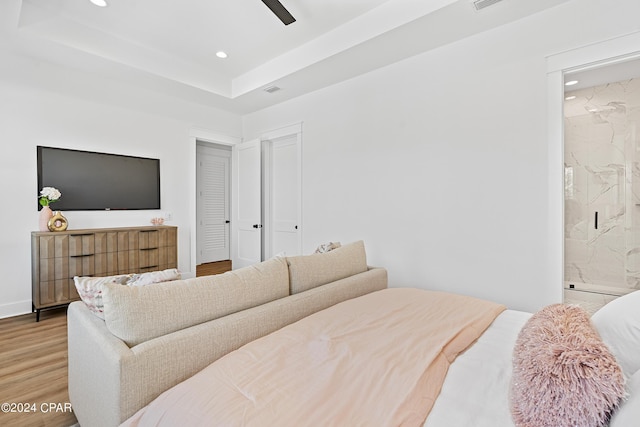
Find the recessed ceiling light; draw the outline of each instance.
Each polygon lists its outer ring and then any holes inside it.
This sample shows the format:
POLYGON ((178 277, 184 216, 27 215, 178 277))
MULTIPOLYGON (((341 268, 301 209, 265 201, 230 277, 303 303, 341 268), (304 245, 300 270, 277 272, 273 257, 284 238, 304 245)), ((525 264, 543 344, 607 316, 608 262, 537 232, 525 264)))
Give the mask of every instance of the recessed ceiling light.
POLYGON ((576 84, 579 82, 576 80, 572 80, 567 82, 566 81, 565 86, 571 86, 576 84))
POLYGON ((570 96, 568 96, 564 99, 567 100, 572 100, 576 98, 576 96, 574 95, 570 96))
POLYGON ((89 0, 95 5, 101 7, 105 7, 108 5, 106 0, 89 0))
POLYGON ((228 57, 228 55, 223 51, 218 51, 216 54, 217 57, 219 58, 223 58, 223 59, 228 57))

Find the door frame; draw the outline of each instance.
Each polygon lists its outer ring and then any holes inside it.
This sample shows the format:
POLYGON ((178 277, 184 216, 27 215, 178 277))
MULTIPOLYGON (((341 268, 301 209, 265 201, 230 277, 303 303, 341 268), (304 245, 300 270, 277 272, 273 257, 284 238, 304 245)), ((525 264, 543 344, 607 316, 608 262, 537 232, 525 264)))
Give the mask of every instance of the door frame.
POLYGON ((547 264, 549 268, 549 274, 548 281, 552 286, 553 297, 556 302, 562 302, 564 290, 564 119, 563 111, 564 99, 564 77, 565 73, 589 69, 640 58, 640 30, 633 33, 549 56, 546 58, 547 66, 547 108, 548 138, 547 142, 548 154, 548 182, 547 240, 549 244, 547 264))
MULTIPOLYGON (((226 257, 216 260, 222 261, 231 259, 231 250, 230 246, 231 240, 231 229, 230 225, 231 213, 231 187, 232 146, 214 143, 197 139, 196 146, 196 176, 198 176, 198 171, 200 163, 202 159, 200 156, 211 156, 219 159, 223 159, 227 162, 226 167, 226 175, 224 179, 226 185, 225 189, 226 197, 226 211, 225 215, 226 225, 226 248, 227 252, 226 257)), ((201 252, 203 248, 197 244, 201 229, 201 220, 198 216, 199 212, 198 207, 198 200, 200 196, 196 191, 196 265, 212 262, 216 261, 203 261, 201 252)), ((196 190, 198 190, 198 183, 196 180, 196 190)))
MULTIPOLYGON (((221 134, 200 128, 192 128, 189 132, 189 164, 192 165, 191 178, 188 190, 189 198, 188 202, 191 209, 191 218, 189 218, 190 229, 189 234, 190 241, 188 257, 190 261, 190 272, 182 272, 183 278, 195 277, 196 273, 197 253, 196 237, 197 215, 197 208, 196 187, 197 175, 196 171, 197 161, 197 141, 203 142, 231 146, 235 145, 241 142, 242 138, 221 134)), ((234 245, 233 237, 230 240, 230 251, 233 251, 234 245)), ((230 186, 233 190, 233 171, 232 169, 230 186)), ((233 164, 233 152, 232 154, 232 166, 233 164)), ((229 206, 233 211, 233 205, 229 206)), ((234 215, 231 211, 231 217, 234 215)))

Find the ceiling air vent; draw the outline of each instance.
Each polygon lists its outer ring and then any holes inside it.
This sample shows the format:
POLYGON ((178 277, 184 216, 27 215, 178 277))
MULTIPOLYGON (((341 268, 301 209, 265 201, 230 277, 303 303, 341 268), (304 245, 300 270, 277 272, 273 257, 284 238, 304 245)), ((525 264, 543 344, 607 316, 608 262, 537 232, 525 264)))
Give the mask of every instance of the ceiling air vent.
POLYGON ((271 86, 269 86, 263 89, 265 92, 272 93, 276 92, 280 90, 281 90, 281 88, 277 86, 273 85, 271 86))
POLYGON ((502 0, 475 0, 473 3, 476 10, 480 10, 493 5, 501 1, 502 0))

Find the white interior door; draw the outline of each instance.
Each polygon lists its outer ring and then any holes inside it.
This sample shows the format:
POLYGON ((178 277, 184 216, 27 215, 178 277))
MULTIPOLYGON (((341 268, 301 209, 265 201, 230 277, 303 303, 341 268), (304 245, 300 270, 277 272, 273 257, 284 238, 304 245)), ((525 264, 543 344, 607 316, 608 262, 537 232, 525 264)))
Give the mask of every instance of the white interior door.
POLYGON ((196 263, 200 264, 230 259, 230 173, 231 149, 216 148, 210 144, 198 143, 196 151, 197 155, 196 172, 197 179, 196 188, 197 201, 196 199, 197 219, 196 245, 197 249, 196 263))
POLYGON ((265 155, 264 164, 266 170, 263 201, 264 205, 264 218, 265 230, 263 234, 265 258, 277 255, 295 256, 302 254, 302 226, 301 222, 302 214, 302 188, 301 184, 302 166, 301 146, 302 134, 300 125, 295 125, 277 130, 263 136, 265 147, 264 151, 265 155))
POLYGON ((262 244, 261 231, 262 227, 261 202, 261 142, 257 139, 234 146, 234 189, 233 218, 232 223, 235 234, 236 245, 233 251, 233 268, 239 268, 262 261, 262 244))

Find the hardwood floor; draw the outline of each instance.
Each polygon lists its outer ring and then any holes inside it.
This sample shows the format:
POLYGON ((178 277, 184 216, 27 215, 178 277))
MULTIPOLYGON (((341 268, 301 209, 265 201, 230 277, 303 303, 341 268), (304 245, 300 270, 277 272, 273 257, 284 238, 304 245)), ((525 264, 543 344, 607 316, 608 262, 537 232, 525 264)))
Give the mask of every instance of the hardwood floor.
POLYGON ((196 276, 198 277, 207 275, 211 275, 223 273, 232 269, 232 265, 230 259, 225 261, 214 262, 202 264, 196 266, 196 276))
MULTIPOLYGON (((69 402, 68 391, 67 324, 66 307, 58 309, 42 311, 40 323, 35 321, 35 313, 0 320, 0 405, 4 405, 0 410, 0 427, 69 427, 78 423, 69 402), (5 404, 9 404, 9 412, 5 412, 5 404)), ((231 260, 197 265, 197 276, 216 274, 231 270, 231 260)))
POLYGON ((36 323, 34 313, 0 320, 0 405, 3 405, 0 412, 0 427, 68 427, 78 423, 70 407, 67 386, 67 326, 66 307, 41 312, 41 321, 36 323), (6 412, 8 403, 10 412, 6 412))

